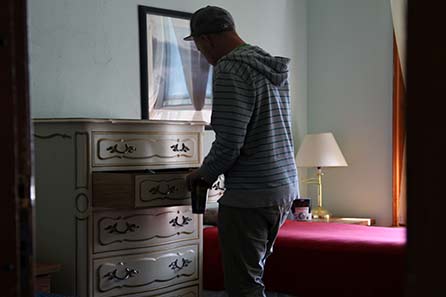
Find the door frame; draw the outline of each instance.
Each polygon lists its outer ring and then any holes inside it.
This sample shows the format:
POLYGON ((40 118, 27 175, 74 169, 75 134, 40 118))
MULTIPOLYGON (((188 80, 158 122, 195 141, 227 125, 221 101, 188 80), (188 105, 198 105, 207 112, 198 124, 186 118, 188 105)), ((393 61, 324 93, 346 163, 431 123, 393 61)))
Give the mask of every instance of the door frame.
POLYGON ((2 70, 0 74, 0 96, 1 100, 0 125, 1 144, 0 149, 2 176, 0 180, 0 198, 1 202, 0 215, 0 225, 3 230, 8 230, 0 235, 0 242, 2 249, 0 256, 0 279, 3 284, 9 284, 1 287, 3 297, 29 297, 34 296, 34 286, 33 201, 31 197, 32 163, 31 158, 29 99, 28 45, 27 34, 27 0, 3 0, 0 4, 0 63, 2 70))

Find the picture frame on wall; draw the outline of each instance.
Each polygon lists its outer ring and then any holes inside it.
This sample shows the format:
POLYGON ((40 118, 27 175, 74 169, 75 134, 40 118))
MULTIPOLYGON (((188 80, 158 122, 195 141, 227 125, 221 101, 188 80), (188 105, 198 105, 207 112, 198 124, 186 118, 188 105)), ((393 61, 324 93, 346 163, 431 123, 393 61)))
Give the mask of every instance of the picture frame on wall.
POLYGON ((189 24, 192 13, 138 5, 140 53, 141 91, 141 118, 152 120, 198 121, 210 123, 212 103, 212 67, 198 50, 193 41, 184 41, 183 37, 190 35, 190 28, 189 24))

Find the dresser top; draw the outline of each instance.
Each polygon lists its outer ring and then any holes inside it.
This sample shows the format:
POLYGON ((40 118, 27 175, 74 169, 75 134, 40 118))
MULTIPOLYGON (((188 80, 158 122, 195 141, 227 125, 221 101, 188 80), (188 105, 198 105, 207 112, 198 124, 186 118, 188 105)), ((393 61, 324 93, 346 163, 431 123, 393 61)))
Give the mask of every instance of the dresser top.
POLYGON ((146 124, 155 125, 164 125, 168 124, 175 125, 198 126, 204 126, 209 124, 203 121, 180 121, 158 120, 152 120, 130 119, 117 119, 95 118, 34 118, 32 123, 87 123, 110 124, 135 124, 148 125, 146 124))

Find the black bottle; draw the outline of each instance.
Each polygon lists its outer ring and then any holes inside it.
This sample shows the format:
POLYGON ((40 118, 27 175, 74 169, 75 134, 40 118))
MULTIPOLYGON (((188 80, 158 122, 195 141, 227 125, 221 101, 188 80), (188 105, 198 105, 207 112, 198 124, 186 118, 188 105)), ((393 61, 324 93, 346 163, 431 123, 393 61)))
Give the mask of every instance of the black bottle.
POLYGON ((204 179, 200 178, 195 183, 192 187, 191 195, 192 213, 197 214, 204 214, 206 206, 206 204, 208 193, 210 186, 204 179))

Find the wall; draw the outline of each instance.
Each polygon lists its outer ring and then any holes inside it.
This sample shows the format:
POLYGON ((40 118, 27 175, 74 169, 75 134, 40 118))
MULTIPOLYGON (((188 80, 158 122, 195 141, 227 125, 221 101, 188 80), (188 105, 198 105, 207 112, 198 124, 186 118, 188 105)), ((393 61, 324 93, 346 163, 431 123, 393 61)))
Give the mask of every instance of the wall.
MULTIPOLYGON (((292 58, 290 75, 293 115, 293 124, 297 142, 306 132, 307 70, 306 1, 284 0, 275 1, 263 0, 231 0, 213 1, 195 0, 191 1, 171 0, 144 1, 126 0, 34 0, 29 2, 29 11, 31 94, 32 118, 63 117, 124 118, 140 118, 139 50, 137 8, 138 4, 182 11, 192 12, 205 5, 219 5, 229 10, 234 16, 240 35, 249 43, 259 45, 274 55, 286 56, 292 58)), ((212 139, 212 133, 208 133, 208 139, 212 139)))
POLYGON ((343 168, 329 168, 325 170, 324 183, 324 205, 337 215, 376 217, 378 225, 390 225, 392 217, 392 146, 392 27, 389 0, 313 0, 308 3, 308 133, 332 131, 350 166, 343 168))

